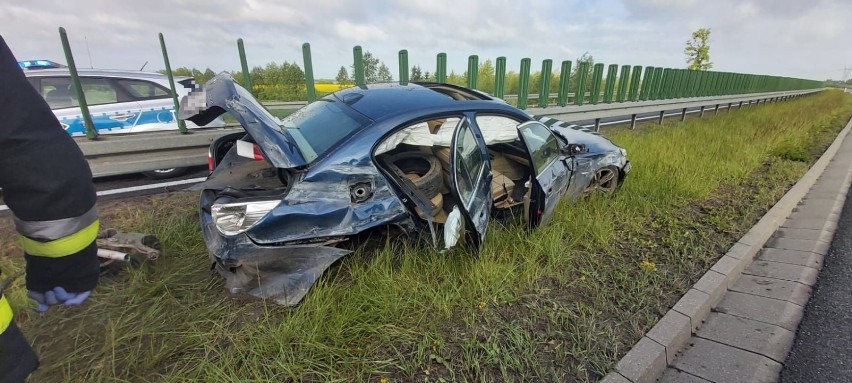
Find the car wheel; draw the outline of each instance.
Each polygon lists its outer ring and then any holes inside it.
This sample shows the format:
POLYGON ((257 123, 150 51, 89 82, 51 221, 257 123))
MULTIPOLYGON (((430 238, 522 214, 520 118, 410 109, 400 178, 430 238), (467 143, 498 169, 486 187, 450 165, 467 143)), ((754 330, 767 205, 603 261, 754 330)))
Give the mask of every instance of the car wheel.
POLYGON ((406 152, 394 155, 389 158, 390 163, 400 169, 424 195, 430 198, 440 193, 443 185, 442 169, 438 158, 431 154, 419 152, 406 152))
POLYGON ((150 178, 159 180, 164 179, 172 178, 185 174, 188 168, 180 167, 178 168, 173 168, 161 169, 150 171, 142 172, 143 175, 150 178))
POLYGON ((614 194, 618 187, 619 183, 619 172, 617 168, 613 166, 607 166, 597 170, 594 175, 594 177, 585 191, 585 195, 597 194, 606 195, 610 195, 614 194))

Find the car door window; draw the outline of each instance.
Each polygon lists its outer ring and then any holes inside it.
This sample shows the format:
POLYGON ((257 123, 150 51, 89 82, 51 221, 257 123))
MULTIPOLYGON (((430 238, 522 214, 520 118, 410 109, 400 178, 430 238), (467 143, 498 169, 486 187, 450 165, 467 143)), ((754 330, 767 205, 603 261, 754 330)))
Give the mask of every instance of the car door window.
POLYGON ((483 179, 482 174, 485 163, 484 157, 476 141, 468 121, 464 121, 458 132, 458 140, 454 150, 454 166, 456 170, 455 175, 459 196, 463 206, 469 207, 478 183, 483 179))
POLYGON ((82 78, 80 79, 86 101, 89 105, 96 105, 114 103, 118 102, 118 92, 107 79, 97 78, 82 78))
POLYGON ((76 98, 73 94, 70 78, 42 78, 40 82, 39 92, 52 109, 58 109, 78 106, 76 98))
MULTIPOLYGON (((70 77, 56 77, 41 79, 40 92, 52 109, 75 107, 79 106, 76 94, 71 83, 70 77)), ((88 105, 97 105, 114 103, 118 102, 119 94, 112 84, 107 79, 97 78, 81 78, 80 80, 88 105)))
POLYGON ((120 79, 116 81, 120 86, 124 88, 130 96, 137 100, 143 100, 169 98, 171 94, 169 90, 162 86, 148 81, 124 79, 120 79))
POLYGON ((558 141, 551 131, 543 125, 538 123, 529 123, 520 127, 521 133, 527 145, 530 152, 530 156, 537 175, 541 174, 548 166, 552 161, 556 160, 560 153, 558 141))

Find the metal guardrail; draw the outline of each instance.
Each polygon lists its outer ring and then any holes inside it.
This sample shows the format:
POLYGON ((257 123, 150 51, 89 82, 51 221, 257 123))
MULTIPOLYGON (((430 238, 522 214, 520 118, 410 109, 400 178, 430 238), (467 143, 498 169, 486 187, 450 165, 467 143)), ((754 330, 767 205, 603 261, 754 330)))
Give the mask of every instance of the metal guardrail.
MULTIPOLYGON (((179 167, 198 166, 207 164, 208 146, 216 139, 227 134, 244 131, 239 125, 223 128, 190 129, 188 134, 179 134, 175 131, 156 132, 121 135, 102 135, 95 141, 80 137, 74 137, 89 163, 95 177, 179 167)), ((729 108, 757 102, 778 101, 815 93, 821 90, 810 90, 758 93, 736 96, 723 96, 601 104, 574 105, 562 107, 532 108, 526 110, 530 115, 545 116, 569 122, 574 121, 595 120, 599 122, 601 118, 631 116, 633 125, 637 114, 660 112, 662 121, 663 111, 682 110, 685 117, 687 109, 713 107, 715 112, 723 104, 729 108)), ((307 102, 269 102, 264 104, 267 108, 290 109, 302 106, 307 102)))
POLYGON ((662 123, 665 111, 681 110, 681 120, 685 119, 687 109, 701 108, 702 116, 708 105, 714 112, 718 111, 719 106, 726 105, 729 110, 734 104, 740 106, 754 102, 785 100, 793 97, 816 93, 824 89, 806 90, 759 93, 729 96, 699 97, 676 99, 586 105, 582 106, 574 106, 539 108, 531 108, 526 110, 528 114, 539 116, 547 116, 552 118, 569 122, 576 121, 595 120, 595 131, 599 130, 600 119, 606 118, 627 116, 631 116, 631 130, 635 125, 636 115, 648 113, 659 113, 659 122, 662 123))
POLYGON ((180 134, 176 131, 171 131, 129 134, 102 135, 95 141, 80 137, 74 137, 90 166, 94 177, 141 172, 162 169, 206 165, 209 145, 216 139, 227 134, 243 131, 242 127, 191 129, 185 134, 180 134))

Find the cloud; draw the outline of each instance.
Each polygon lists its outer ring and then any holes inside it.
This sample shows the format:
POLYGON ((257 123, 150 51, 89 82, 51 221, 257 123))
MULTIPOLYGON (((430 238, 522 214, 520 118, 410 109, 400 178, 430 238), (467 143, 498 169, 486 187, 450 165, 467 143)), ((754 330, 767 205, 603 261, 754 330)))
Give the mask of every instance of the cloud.
POLYGON ((410 62, 434 72, 436 53, 446 52, 450 66, 458 72, 465 71, 468 55, 477 54, 482 60, 506 55, 510 70, 517 70, 521 58, 529 57, 537 64, 547 57, 558 63, 589 51, 599 63, 685 67, 683 48, 692 31, 700 27, 711 27, 711 59, 719 70, 813 78, 839 77, 842 66, 852 63, 852 51, 842 48, 852 44, 852 29, 847 26, 852 4, 847 0, 720 0, 710 3, 693 0, 539 0, 524 2, 505 0, 444 0, 422 1, 392 0, 313 0, 309 2, 290 0, 150 0, 143 3, 106 0, 43 0, 5 4, 0 10, 2 34, 19 59, 48 58, 64 62, 56 28, 65 26, 79 64, 88 64, 87 42, 95 67, 137 69, 147 61, 149 70, 163 68, 157 33, 164 33, 173 65, 228 70, 239 68, 235 39, 244 38, 250 66, 285 61, 301 63, 301 43, 311 42, 316 77, 333 78, 340 66, 351 66, 353 45, 361 45, 381 59, 395 72, 399 49, 408 49, 410 62))
POLYGON ((383 30, 376 26, 372 25, 355 23, 347 20, 338 20, 334 25, 335 32, 340 39, 368 42, 380 41, 386 39, 387 35, 383 30))

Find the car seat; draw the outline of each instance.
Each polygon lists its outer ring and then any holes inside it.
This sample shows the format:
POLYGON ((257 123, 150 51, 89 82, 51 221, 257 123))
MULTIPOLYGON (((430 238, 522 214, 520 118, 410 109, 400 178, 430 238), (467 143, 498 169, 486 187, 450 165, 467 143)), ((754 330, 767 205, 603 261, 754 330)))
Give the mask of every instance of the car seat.
POLYGON ((74 102, 72 96, 72 92, 69 85, 65 87, 58 87, 46 93, 45 100, 52 109, 62 108, 74 106, 74 102))

